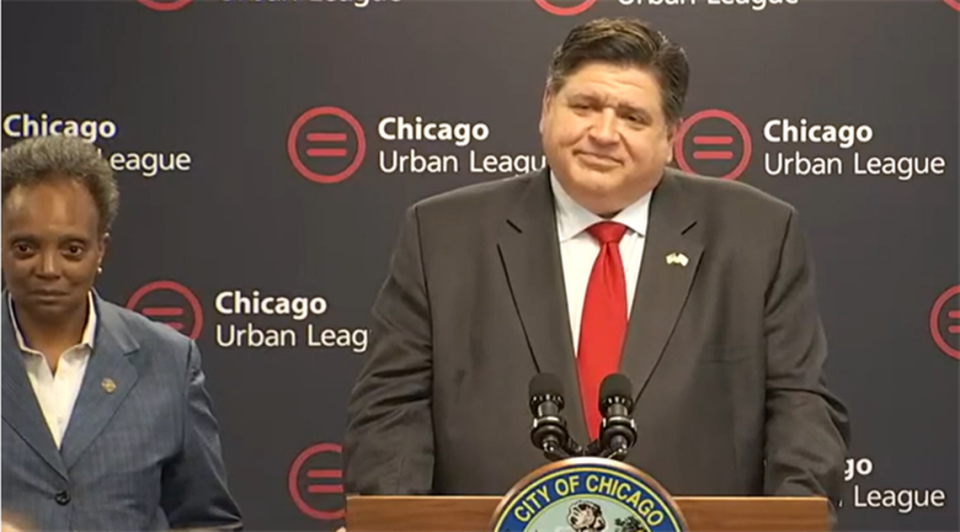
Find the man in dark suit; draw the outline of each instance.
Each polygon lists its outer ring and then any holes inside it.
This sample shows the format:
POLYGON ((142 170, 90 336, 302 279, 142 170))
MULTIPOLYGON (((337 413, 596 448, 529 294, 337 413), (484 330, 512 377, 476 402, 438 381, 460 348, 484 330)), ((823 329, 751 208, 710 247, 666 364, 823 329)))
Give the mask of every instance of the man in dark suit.
POLYGON ((374 305, 374 341, 351 397, 344 449, 346 491, 363 494, 501 494, 546 459, 530 442, 529 380, 540 371, 557 375, 564 385, 571 435, 583 444, 597 437, 599 382, 610 373, 621 372, 631 380, 636 394, 635 418, 639 439, 625 460, 650 474, 676 495, 817 495, 839 500, 849 427, 845 407, 827 389, 824 376, 827 348, 816 305, 812 268, 794 208, 746 184, 693 176, 668 168, 687 87, 688 68, 683 50, 643 23, 629 20, 598 20, 576 27, 554 54, 542 103, 540 129, 548 169, 472 186, 421 201, 406 212, 388 276, 374 305))
POLYGON ((28 530, 142 530, 170 528, 240 529, 241 514, 228 489, 218 431, 196 343, 176 331, 102 299, 92 288, 105 253, 108 231, 117 213, 118 192, 112 171, 92 144, 72 137, 45 137, 23 140, 2 153, 2 264, 5 287, 2 302, 2 508, 5 525, 28 530))

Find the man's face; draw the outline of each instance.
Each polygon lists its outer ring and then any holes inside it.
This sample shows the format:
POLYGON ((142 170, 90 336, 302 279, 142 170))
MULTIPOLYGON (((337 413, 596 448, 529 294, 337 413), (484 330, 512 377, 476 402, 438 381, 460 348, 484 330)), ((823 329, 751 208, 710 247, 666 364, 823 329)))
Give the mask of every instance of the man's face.
POLYGON ((63 178, 35 185, 15 187, 2 204, 2 268, 5 282, 18 309, 33 316, 54 322, 71 315, 87 303, 87 294, 93 284, 105 250, 106 239, 98 231, 99 214, 92 196, 83 185, 73 180, 63 178))
POLYGON ((577 202, 599 215, 612 215, 639 199, 659 182, 665 166, 672 161, 672 141, 675 128, 667 123, 663 112, 661 91, 655 76, 643 69, 596 62, 586 64, 567 77, 561 88, 554 93, 546 92, 543 101, 540 129, 544 150, 551 168, 564 188, 577 202))

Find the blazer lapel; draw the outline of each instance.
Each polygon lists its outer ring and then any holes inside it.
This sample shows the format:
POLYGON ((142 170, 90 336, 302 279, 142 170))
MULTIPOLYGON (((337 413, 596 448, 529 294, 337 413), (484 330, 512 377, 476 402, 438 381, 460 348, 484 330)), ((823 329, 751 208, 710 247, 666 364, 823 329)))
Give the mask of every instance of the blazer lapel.
POLYGON ((621 363, 621 371, 633 382, 637 397, 641 394, 663 353, 689 294, 704 249, 698 232, 689 230, 697 223, 694 210, 685 197, 680 183, 668 170, 651 197, 650 215, 642 262, 621 363), (679 261, 668 262, 667 257, 676 257, 679 261))
POLYGON ((139 348, 120 317, 110 305, 104 304, 100 297, 95 297, 99 322, 93 353, 89 361, 75 406, 61 446, 61 455, 67 468, 72 467, 87 448, 108 423, 137 381, 138 373, 127 357, 132 352, 139 348))
POLYGON ((62 477, 67 480, 67 470, 47 425, 35 393, 27 375, 23 360, 24 354, 20 349, 16 341, 9 309, 7 295, 4 291, 0 303, 2 310, 2 370, 2 417, 14 431, 18 433, 28 445, 62 477))
POLYGON ((588 441, 585 421, 582 410, 570 328, 566 294, 562 271, 560 251, 556 229, 556 217, 547 169, 531 179, 524 195, 508 216, 507 224, 499 240, 498 247, 512 295, 538 372, 555 374, 563 384, 566 416, 571 437, 584 444, 588 441))

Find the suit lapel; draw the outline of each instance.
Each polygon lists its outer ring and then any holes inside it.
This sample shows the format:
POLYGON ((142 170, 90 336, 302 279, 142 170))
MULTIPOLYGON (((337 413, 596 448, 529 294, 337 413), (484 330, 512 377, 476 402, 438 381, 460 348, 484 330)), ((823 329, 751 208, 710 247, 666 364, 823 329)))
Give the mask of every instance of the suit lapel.
POLYGON ((571 437, 582 443, 586 444, 587 432, 580 399, 560 252, 556 228, 555 210, 547 169, 530 180, 524 195, 508 216, 507 222, 498 244, 501 257, 513 298, 538 372, 555 374, 564 385, 565 409, 571 437))
POLYGON ((104 429, 137 381, 139 373, 126 357, 138 347, 122 320, 115 310, 97 297, 95 301, 98 308, 98 317, 100 321, 96 335, 94 351, 90 358, 73 412, 61 446, 61 452, 66 468, 72 467, 97 436, 104 429))
POLYGON ((67 470, 47 425, 35 393, 27 375, 23 360, 24 354, 17 344, 7 301, 7 295, 4 291, 0 303, 2 310, 2 370, 2 416, 9 426, 21 436, 26 443, 64 479, 68 479, 67 470))
POLYGON ((651 200, 648 233, 644 248, 641 270, 635 295, 620 369, 632 382, 639 397, 663 354, 691 288, 703 250, 698 231, 689 231, 696 223, 695 212, 684 195, 681 183, 668 171, 654 192, 651 200), (673 253, 686 258, 686 263, 668 263, 667 259, 673 253))

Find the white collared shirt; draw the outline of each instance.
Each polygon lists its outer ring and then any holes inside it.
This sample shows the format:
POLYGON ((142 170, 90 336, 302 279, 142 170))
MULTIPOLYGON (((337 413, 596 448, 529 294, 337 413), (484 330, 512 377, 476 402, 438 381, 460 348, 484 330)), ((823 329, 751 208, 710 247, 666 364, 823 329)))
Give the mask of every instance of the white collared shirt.
POLYGON ((640 270, 648 222, 651 191, 607 221, 583 207, 570 197, 551 172, 551 184, 556 203, 557 232, 560 247, 574 352, 578 351, 581 319, 586 290, 592 269, 600 250, 600 244, 586 231, 591 225, 603 221, 620 222, 628 228, 619 246, 624 268, 627 297, 627 313, 629 319, 640 270))
POLYGON ((25 356, 24 362, 28 376, 49 429, 59 449, 71 417, 93 347, 97 318, 92 293, 88 297, 88 318, 80 343, 66 350, 60 357, 55 375, 51 370, 44 355, 40 352, 27 346, 16 319, 12 301, 8 299, 11 320, 17 341, 25 356))

